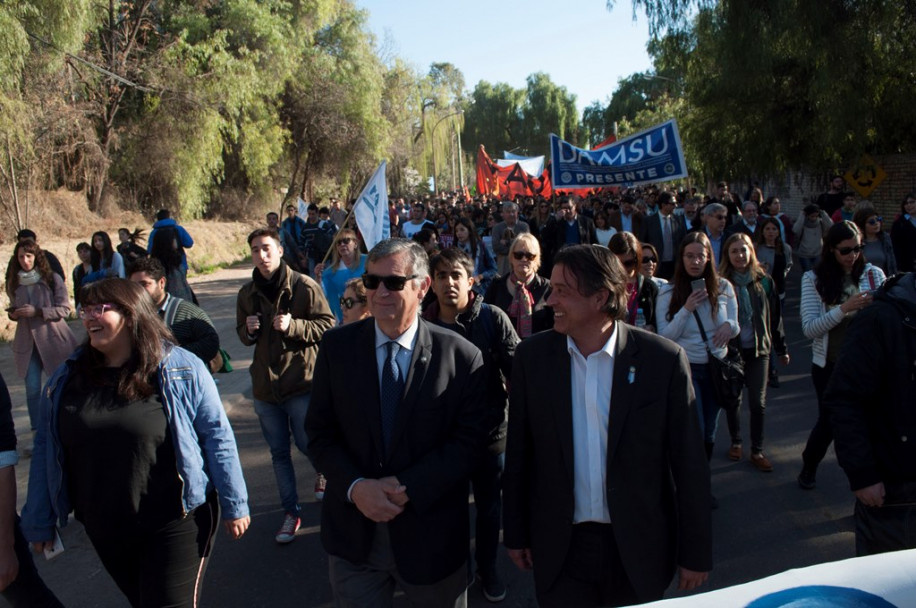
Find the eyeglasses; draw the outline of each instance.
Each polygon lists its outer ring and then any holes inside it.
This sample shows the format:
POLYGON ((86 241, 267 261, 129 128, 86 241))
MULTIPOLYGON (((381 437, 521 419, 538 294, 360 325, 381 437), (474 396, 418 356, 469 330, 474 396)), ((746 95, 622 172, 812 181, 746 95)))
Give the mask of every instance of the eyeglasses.
POLYGON ((349 244, 355 240, 356 239, 354 239, 350 237, 344 237, 339 239, 338 239, 337 243, 338 245, 345 244, 343 245, 349 244))
POLYGON ((632 258, 629 259, 620 261, 625 268, 633 268, 635 267, 637 263, 636 259, 632 258))
POLYGON ((405 287, 407 281, 417 278, 416 274, 409 276, 400 276, 394 275, 382 277, 366 273, 362 275, 361 279, 366 289, 373 290, 378 289, 380 284, 384 284, 385 288, 390 291, 402 291, 405 287))
POLYGON ((117 305, 110 303, 102 303, 104 304, 89 305, 85 305, 81 307, 78 314, 81 319, 99 319, 106 312, 110 310, 117 310, 117 305))
POLYGON ((645 264, 656 264, 657 262, 657 258, 650 256, 646 256, 642 258, 642 263, 645 264))
POLYGON ((879 224, 883 222, 883 218, 881 217, 876 217, 878 216, 870 218, 871 219, 867 220, 867 224, 872 225, 874 225, 879 224))
POLYGON ((366 304, 367 301, 366 298, 362 298, 340 297, 339 302, 342 308, 349 310, 358 304, 366 304))
POLYGON ((530 252, 516 251, 512 253, 514 259, 520 261, 525 260, 532 261, 537 258, 537 254, 530 252))
POLYGON ((853 247, 849 247, 837 248, 836 250, 839 254, 843 256, 848 255, 851 253, 859 254, 863 249, 863 247, 859 245, 853 247))

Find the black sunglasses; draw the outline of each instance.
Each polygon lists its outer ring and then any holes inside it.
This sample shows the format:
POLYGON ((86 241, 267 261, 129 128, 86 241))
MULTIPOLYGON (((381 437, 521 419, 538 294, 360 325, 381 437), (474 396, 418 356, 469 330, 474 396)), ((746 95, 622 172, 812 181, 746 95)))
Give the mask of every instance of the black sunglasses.
POLYGON ((633 268, 635 267, 637 263, 636 259, 632 258, 621 262, 625 268, 633 268))
POLYGON ((348 244, 355 241, 353 240, 356 240, 350 237, 343 237, 339 239, 338 239, 337 243, 338 245, 343 244, 348 244))
POLYGON ((532 261, 537 258, 537 254, 530 252, 525 252, 517 251, 512 253, 514 258, 519 261, 527 259, 528 261, 532 261))
POLYGON ((648 256, 644 256, 642 259, 642 263, 644 264, 657 263, 657 259, 654 257, 648 256))
POLYGON ((342 308, 349 310, 358 304, 364 304, 367 302, 366 298, 362 298, 340 297, 339 302, 342 308))
POLYGON ((859 254, 863 249, 863 247, 859 245, 853 247, 849 247, 837 248, 836 250, 839 254, 844 256, 853 253, 859 254))
POLYGON ((883 222, 883 218, 878 216, 877 216, 870 218, 867 222, 867 224, 871 225, 875 225, 883 222))
POLYGON ((366 273, 362 275, 361 279, 366 289, 373 290, 377 289, 380 284, 384 284, 385 288, 391 291, 400 291, 404 289, 407 281, 417 278, 416 274, 409 276, 400 276, 394 275, 382 277, 366 273))

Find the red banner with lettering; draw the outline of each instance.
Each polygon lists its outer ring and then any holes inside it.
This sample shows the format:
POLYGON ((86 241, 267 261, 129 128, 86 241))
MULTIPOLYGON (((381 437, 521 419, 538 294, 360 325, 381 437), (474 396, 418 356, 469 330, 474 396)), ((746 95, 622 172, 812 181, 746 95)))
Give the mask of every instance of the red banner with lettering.
POLYGON ((484 147, 480 144, 477 156, 477 189, 479 194, 497 196, 508 201, 518 195, 525 197, 530 196, 539 196, 550 197, 553 193, 549 176, 549 168, 546 168, 540 177, 533 177, 527 174, 517 163, 507 167, 501 167, 494 163, 485 151, 484 147))

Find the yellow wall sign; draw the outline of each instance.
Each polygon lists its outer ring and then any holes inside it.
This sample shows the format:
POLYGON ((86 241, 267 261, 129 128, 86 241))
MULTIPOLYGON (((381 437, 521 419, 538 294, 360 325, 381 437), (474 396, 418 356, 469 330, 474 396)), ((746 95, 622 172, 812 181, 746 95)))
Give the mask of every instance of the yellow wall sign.
POLYGON ((887 176, 886 172, 868 155, 864 154, 860 158, 858 162, 848 170, 844 176, 848 184, 863 198, 867 198, 887 176))

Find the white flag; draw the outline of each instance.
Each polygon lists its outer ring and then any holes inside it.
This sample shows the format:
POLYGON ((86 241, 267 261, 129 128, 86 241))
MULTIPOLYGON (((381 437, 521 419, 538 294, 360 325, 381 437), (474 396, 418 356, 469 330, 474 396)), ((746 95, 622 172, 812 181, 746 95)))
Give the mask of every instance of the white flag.
POLYGON ((356 221, 367 248, 370 249, 378 243, 391 237, 386 177, 386 160, 382 162, 361 193, 356 203, 354 212, 356 217, 356 221))

